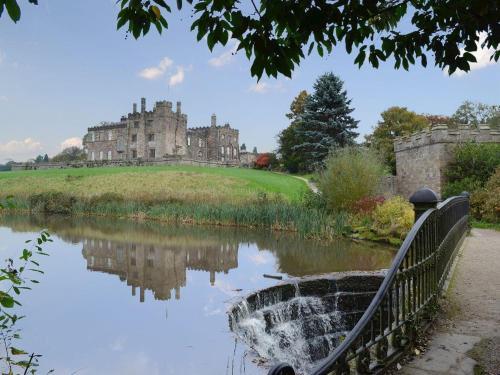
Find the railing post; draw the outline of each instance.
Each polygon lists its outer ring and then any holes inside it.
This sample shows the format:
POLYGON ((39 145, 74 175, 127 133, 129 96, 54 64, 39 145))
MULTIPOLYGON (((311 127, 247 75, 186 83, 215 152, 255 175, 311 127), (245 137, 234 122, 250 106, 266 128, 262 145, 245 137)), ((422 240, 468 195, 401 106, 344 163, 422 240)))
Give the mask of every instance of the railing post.
POLYGON ((428 188, 422 188, 412 194, 408 201, 414 205, 415 217, 415 223, 421 215, 426 211, 431 208, 435 208, 439 200, 435 192, 428 188))

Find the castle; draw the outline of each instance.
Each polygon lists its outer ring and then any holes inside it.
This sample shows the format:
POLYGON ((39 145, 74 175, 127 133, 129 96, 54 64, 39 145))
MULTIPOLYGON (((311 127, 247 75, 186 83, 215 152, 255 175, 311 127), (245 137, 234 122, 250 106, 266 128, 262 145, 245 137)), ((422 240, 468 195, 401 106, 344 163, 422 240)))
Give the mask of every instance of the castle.
POLYGON ((88 132, 83 139, 83 145, 86 152, 88 161, 135 161, 158 162, 174 158, 184 160, 201 161, 227 165, 238 165, 240 160, 239 149, 239 131, 232 128, 227 124, 218 127, 215 113, 211 118, 211 125, 206 127, 187 128, 187 115, 181 112, 181 102, 177 102, 175 112, 172 107, 172 102, 166 101, 160 101, 156 102, 152 111, 146 111, 146 99, 142 97, 140 111, 137 110, 137 103, 133 104, 132 112, 126 116, 122 116, 119 122, 109 123, 102 123, 97 126, 88 128, 88 132))

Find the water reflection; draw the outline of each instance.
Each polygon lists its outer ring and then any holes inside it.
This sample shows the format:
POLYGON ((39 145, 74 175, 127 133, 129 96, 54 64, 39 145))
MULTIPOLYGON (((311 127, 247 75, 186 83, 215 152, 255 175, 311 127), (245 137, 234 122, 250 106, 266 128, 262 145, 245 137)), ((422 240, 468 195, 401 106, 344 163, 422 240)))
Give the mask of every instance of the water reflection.
POLYGON ((226 309, 231 298, 273 285, 279 281, 265 278, 263 274, 298 276, 345 270, 366 270, 387 268, 395 250, 378 245, 341 240, 325 243, 303 240, 289 233, 271 233, 261 230, 213 227, 171 226, 153 222, 138 222, 100 218, 0 216, 0 249, 15 251, 23 246, 25 240, 33 237, 32 233, 46 227, 55 239, 48 250, 51 256, 43 259, 43 280, 23 303, 23 339, 23 346, 43 353, 46 366, 41 373, 55 367, 57 373, 102 374, 210 374, 217 375, 226 373, 260 375, 267 372, 253 362, 247 346, 235 341, 227 323, 226 309), (164 315, 168 305, 168 320, 164 315))
POLYGON ((132 295, 136 296, 136 290, 139 289, 140 303, 145 301, 145 290, 151 290, 155 299, 160 300, 169 300, 173 290, 177 300, 181 298, 181 287, 186 287, 186 280, 187 270, 200 270, 210 272, 210 285, 214 285, 217 273, 227 273, 238 266, 238 248, 236 243, 208 244, 182 244, 169 243, 163 246, 139 243, 123 243, 105 240, 84 239, 82 253, 87 263, 87 269, 116 275, 131 288, 132 295))
MULTIPOLYGON (((156 300, 170 300, 174 294, 175 299, 181 299, 181 288, 186 287, 188 270, 203 271, 208 272, 210 285, 214 286, 218 272, 226 274, 231 270, 238 268, 238 249, 243 244, 255 243, 260 252, 271 252, 276 259, 276 272, 291 276, 300 276, 347 270, 371 270, 387 267, 393 254, 393 249, 376 244, 339 239, 326 243, 301 239, 291 233, 275 233, 232 228, 189 226, 169 226, 153 222, 134 222, 126 220, 110 220, 99 218, 82 218, 23 216, 0 216, 0 225, 7 226, 16 231, 35 231, 45 227, 53 234, 68 242, 83 244, 82 255, 86 261, 88 270, 116 275, 131 288, 131 296, 136 296, 138 290, 140 303, 145 301, 145 290, 150 290, 156 300)), ((252 262, 257 266, 268 261, 262 253, 251 258, 252 262)))

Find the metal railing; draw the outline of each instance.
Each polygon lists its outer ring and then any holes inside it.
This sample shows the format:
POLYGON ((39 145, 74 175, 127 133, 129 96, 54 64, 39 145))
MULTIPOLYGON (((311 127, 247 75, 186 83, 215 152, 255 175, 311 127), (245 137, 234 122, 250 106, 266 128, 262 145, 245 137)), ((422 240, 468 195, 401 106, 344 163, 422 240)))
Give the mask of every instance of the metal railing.
MULTIPOLYGON (((436 205, 437 200, 418 200, 414 202, 417 220, 401 246, 380 288, 368 308, 355 326, 338 347, 312 370, 311 375, 336 374, 376 374, 382 372, 409 349, 415 341, 417 329, 430 319, 436 306, 436 301, 442 291, 455 256, 468 229, 469 202, 468 193, 450 198, 436 205), (435 206, 424 211, 422 207, 435 206)), ((283 363, 271 369, 268 375, 295 375, 293 368, 283 363)), ((434 193, 427 189, 424 193, 434 193)))

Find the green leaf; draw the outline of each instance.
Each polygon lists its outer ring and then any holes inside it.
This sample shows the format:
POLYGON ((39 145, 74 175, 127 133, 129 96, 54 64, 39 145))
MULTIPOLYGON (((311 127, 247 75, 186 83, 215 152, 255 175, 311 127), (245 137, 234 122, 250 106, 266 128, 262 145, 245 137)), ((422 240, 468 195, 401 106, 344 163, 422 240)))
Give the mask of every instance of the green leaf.
POLYGON ((16 0, 5 0, 5 5, 8 13, 11 19, 15 22, 19 21, 21 15, 21 11, 18 4, 16 0))
POLYGON ((24 355, 29 354, 23 350, 15 348, 16 347, 11 347, 11 351, 12 355, 24 355))

